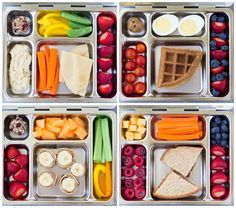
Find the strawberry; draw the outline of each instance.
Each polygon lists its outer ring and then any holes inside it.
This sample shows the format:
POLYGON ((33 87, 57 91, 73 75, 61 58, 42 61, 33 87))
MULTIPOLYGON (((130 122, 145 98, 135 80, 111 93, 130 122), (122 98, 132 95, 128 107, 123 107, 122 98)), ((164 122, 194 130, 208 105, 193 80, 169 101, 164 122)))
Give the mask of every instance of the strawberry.
POLYGON ((107 84, 111 82, 112 78, 112 74, 104 72, 98 72, 98 82, 101 84, 107 84))
POLYGON ((13 181, 11 182, 10 183, 9 188, 9 192, 13 199, 18 199, 26 195, 27 193, 27 187, 22 183, 14 181, 13 181))
POLYGON ((228 56, 228 52, 227 51, 219 50, 213 50, 209 53, 211 53, 211 57, 214 59, 216 59, 220 60, 224 59, 228 56))
POLYGON ((10 160, 17 157, 19 154, 20 156, 20 153, 18 149, 14 146, 10 146, 7 151, 7 156, 9 160, 10 158, 10 160))
POLYGON ((14 181, 23 182, 27 182, 28 180, 28 171, 24 168, 21 169, 13 175, 13 178, 16 180, 14 181))
POLYGON ((211 196, 214 198, 220 198, 225 196, 226 192, 226 190, 224 186, 220 185, 214 185, 211 190, 211 196))
POLYGON ((210 165, 212 170, 224 170, 228 168, 228 166, 225 160, 224 161, 221 157, 217 156, 216 157, 216 158, 212 160, 210 165))
POLYGON ((221 171, 218 171, 214 173, 211 175, 211 183, 214 184, 219 184, 226 183, 228 181, 228 177, 221 171))
POLYGON ((226 79, 222 79, 224 80, 213 82, 211 82, 211 87, 217 90, 222 93, 226 92, 228 88, 228 80, 226 79))
POLYGON ((211 67, 211 72, 214 74, 218 74, 224 71, 225 67, 224 69, 224 66, 218 66, 220 67, 212 68, 211 67))
POLYGON ((114 18, 110 17, 111 16, 100 15, 98 18, 98 26, 101 31, 104 32, 110 29, 113 25, 115 21, 114 18))
POLYGON ((10 176, 14 174, 20 169, 19 165, 12 161, 7 161, 6 168, 7 172, 7 176, 10 176))
POLYGON ((98 64, 99 68, 106 72, 107 70, 111 68, 113 63, 113 59, 109 58, 98 58, 98 64))
POLYGON ((109 46, 113 44, 114 40, 114 36, 112 32, 108 31, 105 32, 100 35, 98 40, 100 44, 107 45, 109 46))
POLYGON ((216 43, 216 46, 220 47, 226 45, 227 43, 227 41, 222 39, 218 37, 214 37, 213 39, 216 43))
POLYGON ((112 83, 108 83, 110 84, 100 85, 99 85, 98 89, 101 94, 104 95, 109 95, 112 91, 113 87, 112 83))
POLYGON ((227 26, 225 22, 211 22, 211 28, 217 33, 223 32, 226 28, 227 26))
POLYGON ((98 50, 99 57, 108 58, 112 57, 114 53, 114 47, 110 46, 103 46, 105 47, 100 47, 98 50))
POLYGON ((216 156, 224 156, 225 154, 226 153, 224 148, 220 145, 214 145, 211 149, 211 154, 212 154, 216 156))
POLYGON ((16 157, 15 162, 20 165, 21 168, 25 168, 28 164, 28 156, 26 155, 20 155, 16 157))

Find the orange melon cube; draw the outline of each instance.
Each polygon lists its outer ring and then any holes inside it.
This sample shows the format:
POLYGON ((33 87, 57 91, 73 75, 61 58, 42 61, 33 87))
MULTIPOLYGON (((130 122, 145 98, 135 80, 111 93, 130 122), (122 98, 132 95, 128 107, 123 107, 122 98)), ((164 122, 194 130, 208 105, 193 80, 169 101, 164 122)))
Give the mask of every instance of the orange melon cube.
POLYGON ((72 120, 76 122, 79 126, 86 128, 86 122, 84 120, 77 116, 73 116, 75 117, 72 117, 72 120))
POLYGON ((37 126, 35 126, 34 131, 41 131, 41 128, 37 126))
POLYGON ((59 135, 59 138, 64 139, 66 139, 68 134, 70 133, 70 126, 67 122, 67 124, 65 124, 63 128, 62 127, 61 131, 59 135))
POLYGON ((78 124, 73 120, 69 118, 68 120, 69 126, 70 124, 70 129, 71 131, 75 130, 78 126, 78 124))
POLYGON ((40 127, 41 128, 45 128, 45 119, 37 119, 36 122, 36 126, 40 127))
POLYGON ((42 129, 42 139, 45 140, 56 140, 57 139, 56 134, 46 129, 42 129))
POLYGON ((42 130, 40 129, 41 130, 37 130, 33 132, 33 137, 37 138, 41 138, 42 136, 42 130))
POLYGON ((77 126, 79 127, 75 130, 75 134, 79 137, 78 138, 82 140, 86 138, 87 134, 87 133, 86 129, 80 126, 77 126))
POLYGON ((51 123, 46 123, 46 129, 50 131, 58 134, 59 132, 60 134, 61 129, 50 124, 51 123))

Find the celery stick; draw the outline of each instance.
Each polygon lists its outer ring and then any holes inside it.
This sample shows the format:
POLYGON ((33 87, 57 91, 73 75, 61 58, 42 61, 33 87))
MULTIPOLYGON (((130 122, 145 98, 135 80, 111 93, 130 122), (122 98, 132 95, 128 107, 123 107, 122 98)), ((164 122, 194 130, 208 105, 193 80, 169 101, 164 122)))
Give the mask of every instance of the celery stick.
POLYGON ((107 118, 103 118, 102 120, 101 118, 101 126, 102 132, 103 146, 103 150, 105 154, 105 161, 107 162, 112 161, 112 152, 110 136, 109 131, 109 125, 108 120, 107 118))
POLYGON ((105 157, 104 144, 102 144, 102 150, 101 163, 105 163, 105 157))
POLYGON ((93 160, 98 163, 100 163, 102 159, 102 135, 101 124, 101 120, 99 117, 97 120, 96 118, 95 125, 95 134, 94 145, 94 149, 93 160))

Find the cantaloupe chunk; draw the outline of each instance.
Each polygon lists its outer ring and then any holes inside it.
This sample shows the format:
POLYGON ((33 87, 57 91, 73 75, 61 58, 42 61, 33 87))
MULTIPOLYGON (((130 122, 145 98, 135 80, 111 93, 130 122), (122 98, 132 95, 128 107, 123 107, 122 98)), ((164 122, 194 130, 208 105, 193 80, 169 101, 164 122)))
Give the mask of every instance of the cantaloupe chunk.
POLYGON ((60 119, 59 120, 55 120, 53 123, 53 126, 57 127, 62 128, 65 124, 64 120, 60 119))
POLYGON ((77 116, 73 116, 72 119, 74 121, 80 126, 86 128, 86 122, 84 120, 77 116))
POLYGON ((86 138, 87 134, 87 133, 86 129, 80 126, 77 126, 79 127, 75 130, 75 134, 79 137, 78 138, 82 140, 86 138))
POLYGON ((41 130, 37 130, 33 132, 33 137, 36 138, 41 138, 42 136, 42 130, 40 129, 41 130))
POLYGON ((57 127, 50 124, 51 123, 46 123, 46 129, 50 131, 58 134, 59 132, 60 134, 61 129, 57 127))
POLYGON ((35 126, 34 131, 41 131, 41 128, 37 126, 35 126))
POLYGON ((36 122, 36 126, 37 126, 43 129, 44 127, 45 129, 45 119, 37 119, 36 122))
POLYGON ((61 130, 60 135, 59 133, 59 138, 64 139, 66 139, 68 134, 70 133, 70 124, 69 126, 68 121, 61 130))
POLYGON ((69 118, 68 120, 69 126, 70 124, 70 129, 71 131, 75 130, 78 126, 78 124, 73 120, 69 118))
POLYGON ((46 129, 42 129, 42 139, 45 140, 56 140, 57 139, 56 134, 46 129))
POLYGON ((67 134, 67 138, 65 139, 74 139, 75 137, 75 133, 72 131, 71 131, 67 134))

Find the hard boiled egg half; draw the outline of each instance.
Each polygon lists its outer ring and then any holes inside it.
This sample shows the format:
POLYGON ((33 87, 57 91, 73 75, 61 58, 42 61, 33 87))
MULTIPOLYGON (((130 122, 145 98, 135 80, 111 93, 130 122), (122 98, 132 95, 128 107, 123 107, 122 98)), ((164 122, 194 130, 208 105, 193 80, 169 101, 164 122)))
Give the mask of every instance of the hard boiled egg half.
POLYGON ((179 33, 183 36, 193 36, 199 33, 202 29, 204 25, 204 20, 201 16, 197 15, 188 15, 180 20, 178 28, 179 33))
POLYGON ((155 33, 160 36, 166 36, 171 34, 177 29, 179 21, 177 17, 174 15, 167 14, 158 17, 154 20, 152 24, 152 28, 155 33))

